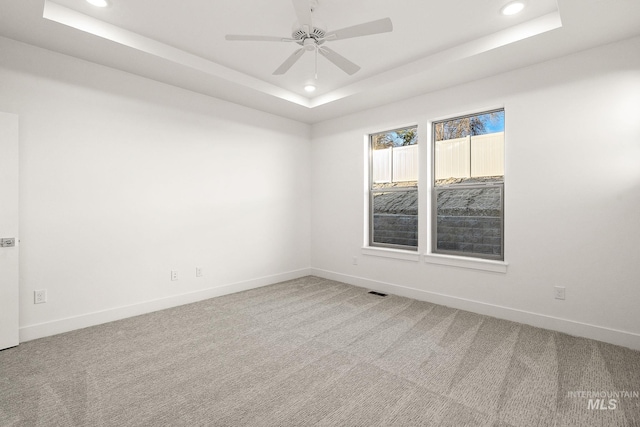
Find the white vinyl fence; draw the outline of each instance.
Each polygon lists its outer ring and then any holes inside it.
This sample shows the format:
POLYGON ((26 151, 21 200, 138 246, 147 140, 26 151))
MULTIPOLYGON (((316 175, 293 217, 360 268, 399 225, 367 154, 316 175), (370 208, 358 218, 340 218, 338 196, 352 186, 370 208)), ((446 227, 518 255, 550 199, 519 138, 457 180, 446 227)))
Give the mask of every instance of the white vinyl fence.
POLYGON ((408 146, 392 147, 373 151, 373 183, 379 183, 417 181, 418 177, 418 165, 419 161, 417 144, 408 146))
POLYGON ((417 181, 418 177, 418 165, 419 161, 418 150, 418 145, 411 145, 393 148, 392 163, 392 182, 396 182, 417 181))
POLYGON ((494 133, 441 141, 436 142, 436 150, 435 179, 456 178, 463 178, 504 175, 504 132, 494 133))
MULTIPOLYGON (((455 178, 463 178, 504 175, 504 132, 488 134, 440 141, 436 142, 436 157, 435 171, 436 179, 455 178)), ((418 165, 419 161, 417 144, 408 146, 392 147, 373 151, 373 183, 379 183, 418 181, 418 165)))
POLYGON ((475 136, 471 138, 471 177, 496 176, 504 176, 504 132, 495 133, 475 136))
POLYGON ((390 148, 375 150, 373 152, 372 166, 373 174, 373 183, 387 183, 392 182, 392 155, 393 147, 388 147, 390 148))
POLYGON ((459 138, 441 141, 436 142, 435 155, 435 179, 450 178, 470 178, 471 161, 470 150, 471 141, 470 137, 459 138))

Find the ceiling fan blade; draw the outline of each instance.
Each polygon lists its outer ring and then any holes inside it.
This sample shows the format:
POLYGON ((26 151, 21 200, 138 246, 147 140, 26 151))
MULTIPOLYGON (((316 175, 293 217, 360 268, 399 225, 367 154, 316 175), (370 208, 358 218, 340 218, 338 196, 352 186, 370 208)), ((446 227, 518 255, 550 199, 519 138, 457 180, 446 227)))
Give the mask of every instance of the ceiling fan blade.
POLYGON ((244 35, 225 35, 225 39, 229 41, 266 41, 281 42, 285 42, 296 41, 295 39, 273 36, 244 35))
POLYGON ((278 67, 273 73, 273 75, 281 75, 287 72, 295 62, 297 62, 304 53, 306 49, 301 48, 297 50, 278 67))
POLYGON ((360 67, 332 50, 324 46, 318 48, 319 52, 330 61, 345 72, 350 75, 354 74, 361 69, 360 67))
POLYGON ((325 37, 326 40, 340 40, 350 38, 371 35, 393 31, 393 27, 390 17, 344 28, 330 32, 325 37))
POLYGON ((313 30, 311 8, 309 0, 292 0, 296 15, 300 25, 304 28, 308 36, 310 36, 310 32, 313 30))

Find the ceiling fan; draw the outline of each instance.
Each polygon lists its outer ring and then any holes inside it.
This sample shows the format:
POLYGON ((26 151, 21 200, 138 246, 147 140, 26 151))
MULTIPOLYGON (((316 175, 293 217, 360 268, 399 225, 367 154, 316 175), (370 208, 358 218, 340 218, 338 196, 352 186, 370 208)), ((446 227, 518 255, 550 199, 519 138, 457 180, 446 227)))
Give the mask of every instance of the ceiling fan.
POLYGON ((385 18, 328 32, 317 22, 313 22, 313 13, 318 1, 310 0, 292 0, 296 15, 298 19, 294 25, 291 37, 264 36, 254 35, 226 35, 226 40, 233 41, 260 41, 283 42, 293 42, 301 46, 278 67, 272 74, 281 75, 287 72, 302 56, 307 51, 315 51, 316 61, 316 78, 317 76, 317 57, 318 53, 323 56, 347 74, 352 75, 358 71, 360 67, 323 44, 327 42, 388 32, 393 30, 391 19, 385 18))

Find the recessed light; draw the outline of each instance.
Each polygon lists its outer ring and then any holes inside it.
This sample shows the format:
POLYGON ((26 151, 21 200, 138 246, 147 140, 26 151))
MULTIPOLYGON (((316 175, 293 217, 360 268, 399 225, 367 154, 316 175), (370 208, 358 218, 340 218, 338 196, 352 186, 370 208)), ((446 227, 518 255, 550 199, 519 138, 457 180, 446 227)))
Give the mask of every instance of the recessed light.
POLYGON ((525 5, 524 2, 520 1, 514 1, 509 3, 502 7, 501 12, 502 14, 507 16, 514 15, 520 12, 524 9, 525 5))
POLYGON ((311 84, 308 84, 304 86, 304 89, 305 91, 310 93, 315 91, 316 90, 316 86, 311 84))
POLYGON ((107 7, 109 3, 108 2, 107 0, 85 0, 89 3, 94 6, 99 7, 107 7))

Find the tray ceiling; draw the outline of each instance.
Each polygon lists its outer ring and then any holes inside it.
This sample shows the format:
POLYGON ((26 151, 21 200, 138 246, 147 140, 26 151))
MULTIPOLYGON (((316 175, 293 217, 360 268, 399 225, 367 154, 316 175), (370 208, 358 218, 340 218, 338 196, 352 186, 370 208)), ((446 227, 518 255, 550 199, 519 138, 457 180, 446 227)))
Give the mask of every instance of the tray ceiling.
POLYGON ((393 32, 330 42, 330 47, 362 68, 351 77, 322 57, 318 57, 318 80, 314 79, 314 52, 307 52, 286 74, 277 76, 271 73, 299 47, 294 43, 226 41, 225 34, 248 34, 290 37, 296 16, 291 0, 239 0, 231 2, 213 2, 206 0, 110 0, 107 8, 95 8, 83 0, 2 0, 3 12, 0 16, 0 35, 276 114, 311 123, 539 62, 598 45, 640 34, 640 0, 530 0, 522 14, 504 17, 499 12, 506 0, 459 0, 437 1, 399 0, 392 2, 380 0, 318 0, 313 22, 321 22, 329 31, 387 17, 393 21, 393 32), (312 81, 318 90, 310 95, 302 88, 312 81))

